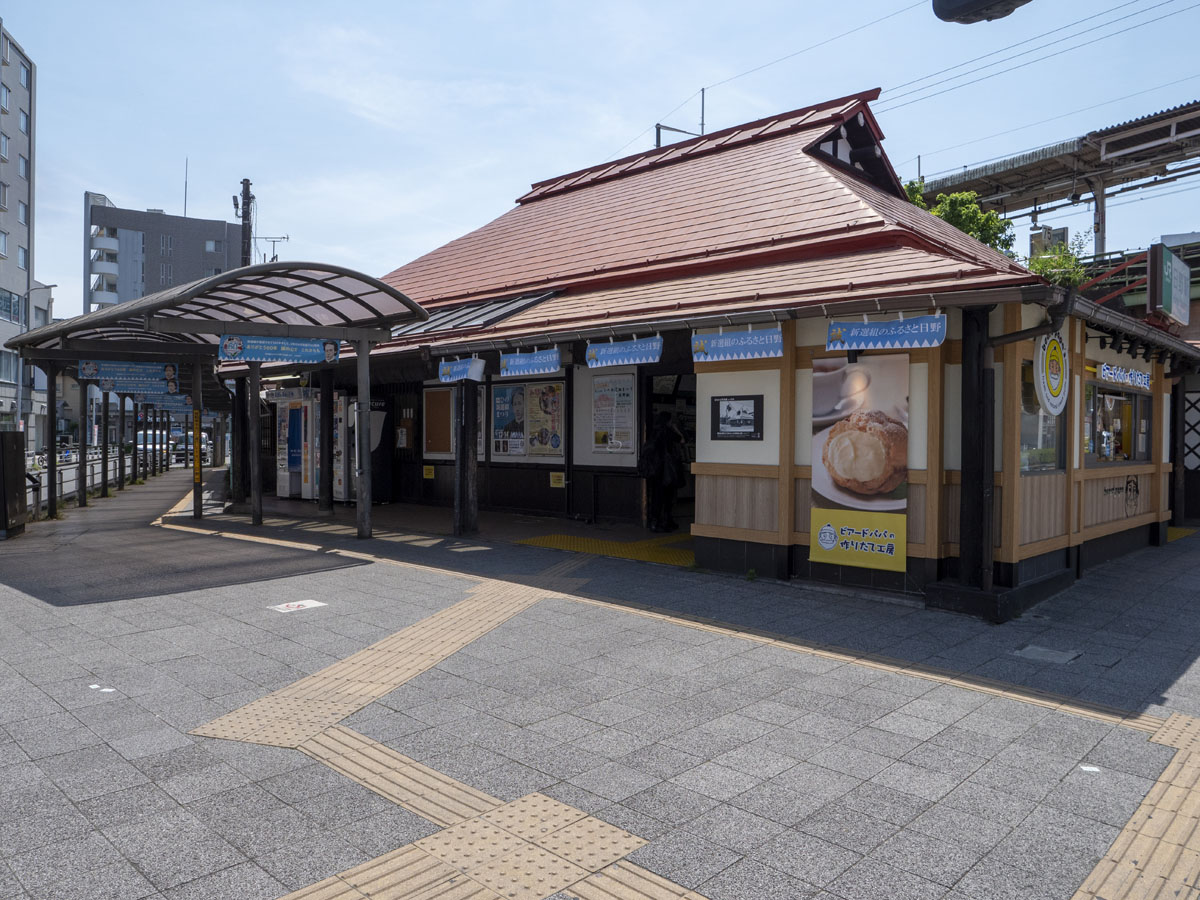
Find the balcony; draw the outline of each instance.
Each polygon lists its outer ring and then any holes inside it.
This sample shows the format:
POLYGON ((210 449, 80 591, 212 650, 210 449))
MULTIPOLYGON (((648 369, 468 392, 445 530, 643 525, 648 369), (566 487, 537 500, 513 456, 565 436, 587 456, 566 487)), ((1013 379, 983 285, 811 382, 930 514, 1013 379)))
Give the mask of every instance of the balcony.
POLYGON ((119 267, 117 262, 113 261, 93 260, 90 264, 90 273, 93 275, 110 275, 114 277, 118 275, 119 267))
POLYGON ((119 248, 119 238, 100 235, 96 235, 91 238, 91 249, 95 251, 103 251, 116 253, 119 248))
POLYGON ((118 302, 118 295, 115 290, 91 290, 91 299, 93 303, 114 304, 118 302))

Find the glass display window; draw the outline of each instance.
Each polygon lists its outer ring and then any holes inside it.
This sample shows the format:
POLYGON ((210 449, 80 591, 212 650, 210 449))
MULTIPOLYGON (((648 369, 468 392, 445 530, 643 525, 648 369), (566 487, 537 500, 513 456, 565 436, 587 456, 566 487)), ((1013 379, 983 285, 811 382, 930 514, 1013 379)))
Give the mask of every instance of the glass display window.
POLYGON ((1030 474, 1065 470, 1066 464, 1065 415, 1052 416, 1042 409, 1035 387, 1032 361, 1023 361, 1021 372, 1021 395, 1020 452, 1021 474, 1030 474))
POLYGON ((1088 465, 1110 464, 1124 462, 1149 461, 1151 457, 1153 428, 1153 397, 1149 395, 1123 390, 1101 383, 1089 383, 1085 388, 1085 405, 1082 440, 1085 458, 1088 465))

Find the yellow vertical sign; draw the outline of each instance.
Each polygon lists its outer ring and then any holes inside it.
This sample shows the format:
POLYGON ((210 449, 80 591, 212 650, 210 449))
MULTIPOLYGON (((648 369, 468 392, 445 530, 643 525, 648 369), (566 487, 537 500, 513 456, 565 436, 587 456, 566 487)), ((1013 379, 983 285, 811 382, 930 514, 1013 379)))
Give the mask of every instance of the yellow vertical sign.
POLYGON ((907 569, 907 555, 906 514, 870 512, 851 510, 813 508, 811 512, 809 557, 811 561, 858 567, 903 572, 907 569))

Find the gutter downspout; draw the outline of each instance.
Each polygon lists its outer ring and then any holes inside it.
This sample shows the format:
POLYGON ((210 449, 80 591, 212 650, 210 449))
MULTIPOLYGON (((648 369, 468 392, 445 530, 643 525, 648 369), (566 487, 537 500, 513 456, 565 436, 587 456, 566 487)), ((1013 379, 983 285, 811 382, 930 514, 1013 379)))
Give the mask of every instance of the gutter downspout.
POLYGON ((988 346, 994 347, 1042 336, 1059 330, 1073 310, 1076 296, 1074 287, 1070 287, 1062 301, 1050 305, 1046 310, 1049 316, 1049 321, 1041 325, 1006 334, 993 336, 987 339, 988 346))

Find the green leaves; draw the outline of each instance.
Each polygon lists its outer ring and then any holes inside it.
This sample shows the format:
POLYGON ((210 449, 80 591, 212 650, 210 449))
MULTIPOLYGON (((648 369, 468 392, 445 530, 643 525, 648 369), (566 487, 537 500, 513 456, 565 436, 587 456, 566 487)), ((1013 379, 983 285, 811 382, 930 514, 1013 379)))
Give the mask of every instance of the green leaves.
POLYGON ((1011 222, 1002 218, 994 211, 984 211, 979 204, 977 193, 972 191, 938 195, 933 206, 929 207, 923 197, 923 181, 914 180, 905 184, 905 190, 911 202, 983 243, 1003 253, 1010 254, 1015 241, 1015 232, 1011 222))

